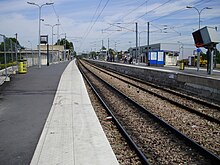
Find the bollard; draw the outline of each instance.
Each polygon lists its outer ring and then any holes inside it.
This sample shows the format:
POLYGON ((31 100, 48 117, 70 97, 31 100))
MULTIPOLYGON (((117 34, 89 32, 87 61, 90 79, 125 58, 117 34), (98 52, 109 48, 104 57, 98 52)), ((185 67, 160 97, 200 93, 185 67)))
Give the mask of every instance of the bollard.
POLYGON ((18 65, 18 72, 19 74, 23 74, 27 73, 27 60, 19 60, 18 65))
POLYGON ((179 67, 180 70, 184 70, 184 62, 181 62, 180 65, 180 69, 179 67))

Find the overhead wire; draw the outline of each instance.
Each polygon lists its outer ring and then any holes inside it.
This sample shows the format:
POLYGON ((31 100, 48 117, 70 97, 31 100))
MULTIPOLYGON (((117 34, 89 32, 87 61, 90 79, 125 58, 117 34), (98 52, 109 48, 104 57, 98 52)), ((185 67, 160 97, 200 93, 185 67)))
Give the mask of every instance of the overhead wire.
POLYGON ((133 21, 135 21, 143 17, 147 14, 165 5, 171 1, 173 0, 169 0, 160 5, 151 10, 140 16, 133 21))
POLYGON ((135 11, 139 8, 146 4, 149 0, 146 0, 146 1, 138 6, 127 13, 122 17, 119 19, 122 19, 126 17, 135 11))
POLYGON ((57 18, 59 17, 55 9, 54 4, 52 4, 53 10, 57 18))
POLYGON ((99 14, 96 18, 94 22, 87 33, 86 34, 82 42, 81 43, 80 47, 78 48, 82 48, 81 47, 85 41, 87 37, 96 23, 99 18, 103 12, 110 0, 107 0, 104 6, 99 14))
MULTIPOLYGON (((122 17, 119 18, 122 19, 126 17, 128 17, 126 16, 132 13, 142 6, 146 4, 149 0, 146 0, 145 2, 136 7, 130 11, 125 15, 122 17)), ((154 9, 150 11, 150 12, 164 5, 170 1, 172 0, 170 0, 168 1, 154 9)), ((107 30, 114 26, 114 24, 110 24, 112 25, 104 30, 107 30)), ((120 28, 128 30, 129 29, 121 26, 120 27, 120 28)), ((127 31, 126 33, 122 34, 124 35, 128 33, 127 31)), ((112 33, 111 34, 112 35, 114 33, 116 33, 114 32, 112 33)), ((147 13, 143 14, 146 15, 146 14, 147 13)), ((130 28, 129 31, 131 31, 130 28)), ((130 21, 133 22, 135 21, 130 21)), ((118 25, 117 27, 119 27, 118 25)), ((109 35, 107 37, 110 35, 109 33, 109 35)))
MULTIPOLYGON (((160 16, 160 17, 149 20, 148 22, 152 22, 162 19, 166 17, 168 17, 172 15, 180 13, 186 10, 183 10, 187 8, 185 7, 183 8, 182 8, 178 10, 175 11, 163 16, 160 16)), ((129 22, 134 22, 143 17, 147 14, 156 10, 172 1, 173 0, 169 0, 165 2, 149 11, 146 12, 142 15, 136 18, 132 21, 129 22)), ((139 8, 144 5, 147 1, 145 1, 145 2, 136 7, 128 12, 127 14, 122 17, 119 18, 122 19, 126 17, 137 10, 139 8)), ((206 0, 202 0, 195 2, 188 5, 198 6, 202 5, 202 4, 210 2, 212 0, 204 1, 206 0)), ((179 28, 189 26, 187 25, 180 25, 182 26, 178 27, 179 28)), ((127 32, 125 33, 121 34, 123 35, 129 33, 127 32)), ((113 26, 109 27, 110 28, 113 26)), ((110 35, 106 36, 107 37, 110 35)), ((113 33, 115 33, 114 31, 113 33)), ((112 33, 111 34, 112 36, 112 33)))
MULTIPOLYGON (((168 16, 180 13, 186 10, 186 6, 184 6, 184 7, 180 9, 170 13, 170 14, 165 15, 151 20, 149 22, 157 21, 158 20, 162 18, 168 17, 168 16)), ((203 4, 202 2, 206 0, 201 0, 193 4, 189 4, 192 5, 194 5, 195 6, 203 4)))
MULTIPOLYGON (((183 10, 187 8, 185 7, 183 8, 178 10, 167 15, 159 17, 160 18, 156 18, 149 21, 150 22, 151 22, 161 19, 165 17, 167 17, 174 14, 180 13, 186 10, 183 10)), ((134 21, 135 21, 141 18, 147 14, 165 5, 171 1, 172 0, 169 0, 164 3, 149 11, 148 11, 144 14, 133 20, 134 21)), ((202 1, 197 1, 197 2, 190 5, 194 5, 197 6, 199 5, 210 2, 210 0, 207 2, 202 2, 205 0, 200 0, 202 1)), ((175 31, 174 27, 170 28, 170 29, 179 34, 182 34, 179 32, 175 31)), ((182 27, 184 27, 183 25, 182 27)))
MULTIPOLYGON (((147 12, 144 12, 146 13, 142 15, 130 22, 135 22, 137 20, 141 18, 147 14, 165 5, 171 1, 173 0, 169 0, 167 1, 162 4, 147 12)), ((139 7, 144 5, 144 4, 148 2, 149 1, 146 1, 137 7, 135 8, 139 8, 139 7)), ((129 12, 135 11, 133 10, 129 12)))
MULTIPOLYGON (((55 8, 54 4, 52 4, 53 9, 54 13, 57 18, 58 24, 58 33, 59 31, 59 27, 61 27, 62 31, 65 32, 65 30, 63 28, 62 24, 60 24, 60 19, 58 14, 55 8)), ((58 36, 59 37, 59 33, 58 36)), ((51 1, 52 3, 52 0, 51 1)), ((60 38, 58 38, 58 39, 59 39, 60 38)), ((58 42, 58 41, 57 40, 57 42, 58 42)))
MULTIPOLYGON (((125 18, 126 17, 135 11, 139 8, 146 4, 146 3, 150 1, 151 0, 146 0, 138 6, 128 12, 121 17, 120 16, 119 20, 125 18)), ((116 23, 108 23, 111 25, 107 28, 103 30, 107 30, 111 28, 111 26, 112 28, 114 24, 118 24, 116 23)), ((130 24, 134 22, 130 22, 128 23, 120 23, 123 24, 130 24)), ((123 27, 121 27, 125 29, 127 28, 123 27)))
MULTIPOLYGON (((139 19, 146 15, 147 14, 154 11, 155 10, 163 6, 173 0, 169 0, 167 1, 153 9, 149 11, 148 11, 144 14, 133 20, 132 22, 134 22, 139 19)), ((180 12, 185 11, 185 9, 184 11, 185 7, 181 9, 180 9, 167 15, 159 17, 160 18, 156 18, 149 21, 147 22, 152 22, 168 16, 179 13, 180 12)), ((204 1, 206 0, 201 0, 197 2, 192 5, 201 5, 203 1, 204 1)), ((203 3, 207 3, 209 2, 205 2, 203 3)), ((208 0, 210 1, 212 0, 208 0)))
POLYGON ((90 22, 90 24, 86 30, 83 36, 83 39, 85 37, 91 27, 96 14, 97 14, 98 9, 99 9, 102 2, 102 0, 100 0, 98 5, 96 9, 90 22))
MULTIPOLYGON (((185 7, 183 8, 182 8, 176 11, 170 13, 170 14, 163 16, 161 16, 161 17, 150 20, 149 22, 153 22, 159 20, 163 18, 168 17, 171 15, 174 16, 172 15, 178 14, 182 12, 186 11, 186 7, 185 7)), ((178 30, 178 31, 173 28, 179 28, 177 29, 181 28, 190 26, 188 25, 190 24, 184 24, 186 25, 182 25, 177 27, 172 26, 174 27, 169 27, 169 29, 170 29, 176 33, 180 35, 177 36, 183 36, 183 33, 178 30)), ((209 2, 203 2, 206 0, 200 0, 202 1, 198 1, 194 3, 188 5, 199 6, 203 4, 207 3, 209 2)), ((161 40, 165 39, 163 38, 161 39, 159 40, 161 40)), ((192 25, 191 23, 190 25, 192 25)), ((169 31, 168 33, 170 33, 169 31)), ((170 38, 169 36, 168 38, 170 38)))
MULTIPOLYGON (((155 10, 165 5, 171 1, 173 0, 169 0, 160 5, 156 7, 151 10, 146 12, 142 15, 135 19, 129 22, 134 22, 139 19, 146 15, 147 14, 154 11, 155 10)), ((148 2, 150 0, 148 0, 146 1, 134 9, 141 7, 139 6, 142 6, 148 2)), ((133 10, 128 13, 135 11, 133 10)))

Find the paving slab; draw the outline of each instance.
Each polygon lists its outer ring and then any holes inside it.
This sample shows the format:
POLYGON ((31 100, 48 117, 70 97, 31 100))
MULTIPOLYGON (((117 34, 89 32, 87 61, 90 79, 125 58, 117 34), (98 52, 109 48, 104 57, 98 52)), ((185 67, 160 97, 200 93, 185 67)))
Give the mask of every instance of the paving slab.
POLYGON ((118 162, 107 139, 95 113, 91 103, 82 77, 74 61, 69 63, 69 64, 62 75, 60 81, 51 109, 33 157, 30 165, 56 165, 60 164, 64 165, 88 165, 86 164, 95 165, 117 165, 118 162))
POLYGON ((38 66, 29 67, 26 74, 13 74, 10 76, 11 82, 4 82, 0 87, 0 165, 29 165, 33 156, 36 147, 45 123, 52 105, 57 89, 60 79, 62 74, 69 62, 70 61, 62 62, 57 64, 53 64, 49 66, 42 65, 40 69, 38 66))

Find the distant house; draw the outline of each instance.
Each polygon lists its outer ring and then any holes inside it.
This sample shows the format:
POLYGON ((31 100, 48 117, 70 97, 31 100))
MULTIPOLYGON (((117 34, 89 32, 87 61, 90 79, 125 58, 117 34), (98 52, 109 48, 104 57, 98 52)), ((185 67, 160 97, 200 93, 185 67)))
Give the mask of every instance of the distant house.
POLYGON ((99 59, 104 60, 108 59, 107 58, 107 50, 106 49, 102 49, 101 51, 100 49, 99 58, 99 59))
MULTIPOLYGON (((164 60, 164 65, 176 65, 178 59, 186 58, 190 55, 192 55, 195 48, 187 48, 184 49, 184 47, 177 43, 156 43, 158 44, 153 44, 149 45, 149 52, 159 52, 157 51, 163 52, 164 60)), ((140 46, 140 48, 138 48, 138 58, 140 62, 145 63, 149 63, 148 50, 148 46, 146 45, 144 46, 140 46)), ((136 48, 130 48, 129 51, 133 58, 137 57, 136 56, 136 48)))
MULTIPOLYGON (((65 49, 67 50, 64 50, 64 45, 53 45, 53 48, 52 45, 49 45, 50 63, 51 62, 53 62, 63 60, 70 59, 70 55, 69 50, 65 49), (52 53, 52 49, 53 51, 53 56, 52 53)), ((47 49, 47 45, 40 45, 42 53, 45 53, 46 54, 47 49)), ((46 57, 45 60, 42 61, 42 63, 46 63, 46 57)))

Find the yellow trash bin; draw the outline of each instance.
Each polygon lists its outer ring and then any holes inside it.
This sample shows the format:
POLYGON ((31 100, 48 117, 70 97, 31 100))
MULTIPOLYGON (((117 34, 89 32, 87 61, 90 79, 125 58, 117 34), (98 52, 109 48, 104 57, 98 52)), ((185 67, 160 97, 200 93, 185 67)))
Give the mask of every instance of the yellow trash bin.
POLYGON ((180 70, 184 70, 184 62, 181 62, 180 65, 180 70))
POLYGON ((22 74, 27 73, 27 60, 20 60, 18 63, 18 73, 22 74))

